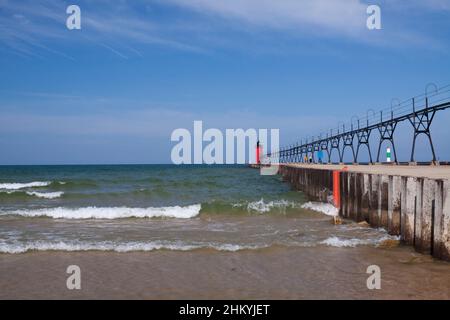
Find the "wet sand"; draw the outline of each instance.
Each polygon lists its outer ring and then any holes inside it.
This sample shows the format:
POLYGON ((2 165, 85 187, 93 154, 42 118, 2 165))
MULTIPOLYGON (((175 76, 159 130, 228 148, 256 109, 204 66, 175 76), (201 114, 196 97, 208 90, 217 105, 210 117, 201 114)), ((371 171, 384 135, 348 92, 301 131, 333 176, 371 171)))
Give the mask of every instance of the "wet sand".
POLYGON ((234 252, 223 252, 207 249, 182 252, 165 250, 161 251, 128 253, 96 252, 33 252, 22 254, 0 254, 0 299, 7 299, 450 299, 450 263, 434 260, 430 257, 416 253, 410 247, 400 246, 392 248, 358 247, 354 248, 318 247, 292 248, 282 247, 234 252), (81 290, 67 290, 66 285, 66 267, 75 264, 81 268, 81 290), (366 284, 367 277, 366 268, 374 264, 381 267, 381 290, 368 290, 366 284))

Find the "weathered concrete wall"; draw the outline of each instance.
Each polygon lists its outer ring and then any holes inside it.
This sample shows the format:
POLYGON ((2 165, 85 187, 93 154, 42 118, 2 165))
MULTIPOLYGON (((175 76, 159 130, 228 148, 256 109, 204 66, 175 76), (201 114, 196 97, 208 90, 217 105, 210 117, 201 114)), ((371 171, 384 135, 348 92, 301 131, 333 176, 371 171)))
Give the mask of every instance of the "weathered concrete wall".
MULTIPOLYGON (((371 226, 384 228, 392 235, 398 235, 404 243, 413 245, 418 252, 432 255, 437 258, 450 261, 450 181, 446 180, 415 177, 341 171, 339 175, 340 216, 357 221, 367 221, 371 226)), ((311 200, 325 202, 329 201, 329 197, 333 194, 333 170, 298 167, 283 165, 279 168, 284 180, 288 182, 297 190, 303 191, 311 200)))

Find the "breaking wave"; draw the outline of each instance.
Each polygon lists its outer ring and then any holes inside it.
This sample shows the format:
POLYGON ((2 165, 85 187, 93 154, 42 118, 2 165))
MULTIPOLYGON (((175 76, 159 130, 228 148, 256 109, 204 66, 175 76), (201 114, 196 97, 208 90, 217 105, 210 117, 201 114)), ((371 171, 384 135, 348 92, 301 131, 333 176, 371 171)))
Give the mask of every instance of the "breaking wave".
POLYGON ((68 240, 56 241, 39 240, 35 241, 0 241, 0 253, 11 254, 16 254, 34 251, 56 251, 73 252, 96 251, 119 252, 119 253, 134 252, 144 252, 161 250, 182 251, 188 251, 204 249, 211 249, 219 251, 234 252, 245 250, 256 250, 269 248, 273 246, 280 247, 314 247, 318 245, 347 248, 361 246, 378 246, 387 240, 399 240, 399 237, 383 235, 385 236, 367 239, 330 237, 320 242, 316 242, 297 244, 268 243, 254 244, 240 244, 209 242, 193 243, 178 241, 161 240, 153 241, 136 241, 124 242, 102 241, 97 242, 68 240))
POLYGON ((25 193, 31 196, 35 196, 39 198, 52 199, 59 198, 65 193, 63 192, 43 192, 29 191, 25 193))
POLYGON ((34 181, 36 182, 22 183, 0 183, 0 189, 11 190, 18 190, 26 188, 41 187, 45 187, 50 185, 52 183, 49 181, 44 181, 46 182, 38 181, 34 181))
POLYGON ((282 199, 267 201, 263 199, 255 201, 245 200, 235 201, 216 200, 202 203, 202 207, 201 214, 214 214, 237 215, 270 214, 284 214, 295 209, 301 209, 302 202, 291 201, 282 199))
POLYGON ((245 208, 249 212, 266 213, 270 212, 274 209, 278 209, 280 211, 290 208, 300 208, 300 204, 295 202, 284 200, 278 200, 265 202, 263 198, 258 201, 238 203, 232 205, 233 208, 245 208))
POLYGON ((328 203, 312 202, 306 202, 308 203, 304 203, 301 207, 304 209, 307 209, 319 212, 331 216, 338 216, 339 212, 339 209, 328 203))
POLYGON ((386 235, 379 238, 363 239, 358 239, 354 238, 348 239, 341 238, 334 236, 328 238, 320 242, 320 244, 333 247, 352 247, 368 245, 374 245, 376 246, 382 243, 387 240, 399 240, 399 237, 395 236, 392 236, 386 235))
POLYGON ((96 242, 66 241, 53 242, 45 241, 34 241, 23 243, 19 242, 11 243, 0 243, 0 253, 17 254, 32 251, 65 251, 69 252, 80 251, 111 251, 123 253, 128 252, 145 252, 159 250, 188 251, 202 249, 212 249, 220 251, 236 252, 242 250, 262 249, 264 246, 249 246, 233 244, 221 244, 213 243, 191 244, 180 242, 161 241, 139 242, 115 243, 110 241, 96 242))
POLYGON ((62 197, 65 193, 61 191, 55 192, 47 192, 29 191, 23 190, 17 189, 19 190, 12 190, 0 191, 0 200, 3 199, 12 201, 13 200, 26 200, 29 198, 33 198, 52 199, 56 199, 62 197))
POLYGON ((29 209, 9 211, 0 211, 0 215, 11 215, 27 217, 47 217, 57 219, 112 219, 135 218, 153 218, 162 217, 186 219, 195 217, 200 213, 201 207, 200 203, 193 205, 182 207, 179 206, 167 207, 131 208, 127 207, 96 207, 74 208, 66 208, 62 207, 38 209, 29 209))

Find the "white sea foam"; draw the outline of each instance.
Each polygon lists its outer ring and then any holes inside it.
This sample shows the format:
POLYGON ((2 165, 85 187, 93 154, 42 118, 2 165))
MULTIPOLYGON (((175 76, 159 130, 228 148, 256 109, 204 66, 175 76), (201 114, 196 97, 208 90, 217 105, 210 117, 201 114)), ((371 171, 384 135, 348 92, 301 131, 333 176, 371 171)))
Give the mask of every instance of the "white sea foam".
POLYGON ((321 242, 321 244, 334 247, 355 247, 358 245, 365 245, 370 244, 370 240, 354 239, 344 239, 334 236, 328 238, 321 242))
POLYGON ((59 198, 65 193, 63 192, 49 192, 43 193, 45 192, 28 191, 27 194, 31 196, 35 196, 40 198, 51 199, 59 198))
POLYGON ((323 213, 330 216, 338 216, 339 212, 339 209, 335 207, 331 204, 329 203, 311 202, 307 202, 302 205, 302 208, 311 210, 323 213))
POLYGON ((220 251, 227 251, 234 252, 242 250, 256 249, 263 248, 256 246, 244 246, 232 244, 217 244, 213 243, 197 244, 188 244, 180 242, 166 242, 162 241, 146 242, 142 242, 116 243, 108 241, 98 242, 94 243, 90 242, 70 241, 71 242, 63 241, 58 242, 38 241, 23 243, 17 242, 11 243, 0 243, 0 253, 7 253, 12 254, 23 253, 31 251, 67 251, 71 252, 76 251, 103 251, 126 252, 131 252, 163 250, 184 251, 189 251, 199 249, 212 249, 220 251))
POLYGON ((389 240, 399 240, 399 237, 386 235, 384 236, 379 238, 365 239, 358 239, 354 238, 350 239, 345 239, 334 236, 328 238, 320 242, 320 243, 328 246, 337 247, 354 247, 362 245, 378 245, 384 241, 389 240))
POLYGON ((238 203, 233 205, 233 207, 247 207, 247 211, 252 212, 265 213, 270 212, 273 208, 282 209, 300 207, 297 203, 285 200, 280 200, 265 202, 264 199, 260 199, 259 201, 255 201, 247 203, 238 203))
POLYGON ((109 219, 132 218, 149 218, 164 217, 185 219, 192 218, 198 215, 201 209, 201 204, 189 205, 191 206, 182 207, 178 206, 168 207, 132 208, 126 207, 95 207, 73 208, 66 208, 62 207, 38 209, 30 209, 10 211, 1 211, 0 215, 15 215, 29 217, 48 217, 56 219, 109 219))
POLYGON ((35 181, 37 182, 21 183, 0 183, 0 189, 13 190, 17 190, 26 188, 39 187, 43 187, 47 186, 51 184, 51 182, 47 181, 44 182, 40 181, 35 181))

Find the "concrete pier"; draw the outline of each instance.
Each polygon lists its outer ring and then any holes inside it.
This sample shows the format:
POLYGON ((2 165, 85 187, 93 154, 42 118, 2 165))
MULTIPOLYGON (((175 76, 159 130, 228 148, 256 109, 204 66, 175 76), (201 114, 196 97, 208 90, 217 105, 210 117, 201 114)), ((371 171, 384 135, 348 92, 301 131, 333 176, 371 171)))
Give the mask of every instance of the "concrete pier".
POLYGON ((356 165, 283 164, 281 164, 280 173, 285 181, 290 183, 292 187, 305 193, 311 200, 325 202, 333 202, 339 209, 340 216, 357 221, 367 221, 371 226, 384 228, 392 235, 398 235, 404 243, 414 246, 417 251, 426 254, 430 254, 437 258, 450 261, 450 166, 405 166, 373 165, 368 166, 356 165))

